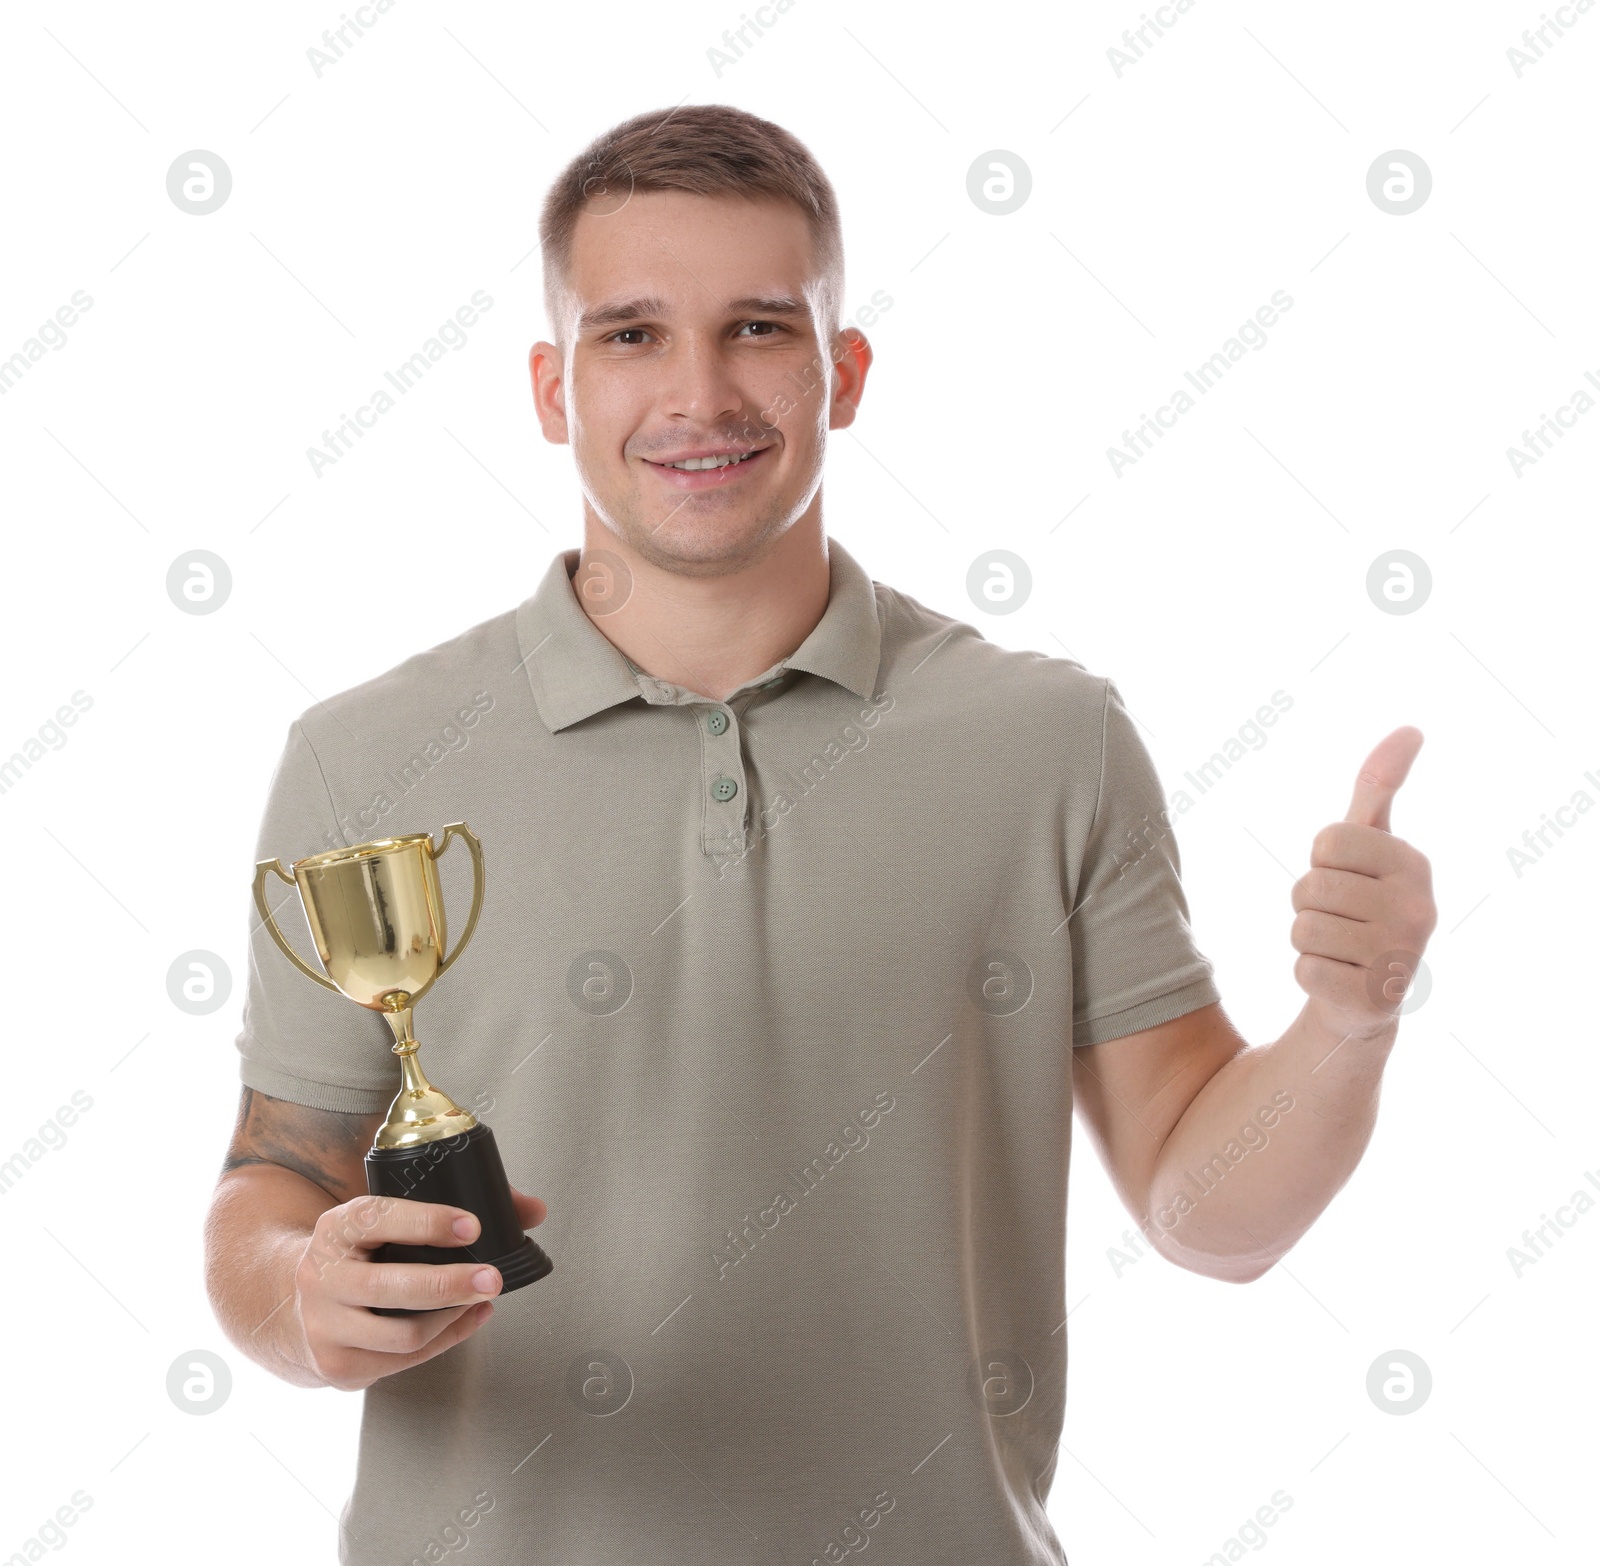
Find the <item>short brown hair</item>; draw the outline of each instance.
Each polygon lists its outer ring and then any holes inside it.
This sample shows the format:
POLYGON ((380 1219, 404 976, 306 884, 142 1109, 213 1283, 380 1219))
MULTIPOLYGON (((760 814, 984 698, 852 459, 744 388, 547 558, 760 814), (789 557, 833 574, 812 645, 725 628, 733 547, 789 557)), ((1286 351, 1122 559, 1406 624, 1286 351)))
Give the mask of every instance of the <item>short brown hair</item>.
POLYGON ((830 333, 839 330, 844 276, 842 233, 836 197, 828 179, 805 145, 785 128, 730 105, 711 104, 643 112, 601 134, 558 175, 545 197, 540 224, 546 309, 559 342, 567 330, 561 306, 570 264, 572 240, 577 220, 591 199, 600 207, 634 192, 668 191, 788 200, 805 214, 823 277, 824 328, 830 333))

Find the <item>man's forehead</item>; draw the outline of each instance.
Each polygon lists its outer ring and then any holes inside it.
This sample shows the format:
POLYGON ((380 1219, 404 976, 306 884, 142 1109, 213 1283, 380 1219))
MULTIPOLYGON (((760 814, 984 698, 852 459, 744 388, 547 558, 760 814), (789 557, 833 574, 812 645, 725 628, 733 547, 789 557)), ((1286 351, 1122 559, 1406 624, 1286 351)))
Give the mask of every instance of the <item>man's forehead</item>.
POLYGON ((792 203, 776 199, 696 195, 682 192, 635 193, 620 210, 587 209, 579 215, 573 233, 567 282, 586 307, 627 296, 673 301, 698 289, 702 305, 713 295, 727 302, 739 297, 800 297, 813 278, 813 245, 804 214, 792 203))

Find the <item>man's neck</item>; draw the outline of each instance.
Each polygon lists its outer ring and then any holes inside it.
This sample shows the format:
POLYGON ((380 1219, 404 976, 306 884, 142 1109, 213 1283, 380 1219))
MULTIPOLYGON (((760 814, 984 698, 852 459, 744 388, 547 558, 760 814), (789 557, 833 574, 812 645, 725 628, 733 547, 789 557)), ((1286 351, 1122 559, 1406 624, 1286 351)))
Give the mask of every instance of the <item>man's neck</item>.
POLYGON ((621 558, 634 576, 626 603, 611 612, 596 612, 595 604, 584 604, 593 624, 637 667, 654 677, 719 701, 796 650, 824 615, 830 595, 830 567, 820 515, 806 515, 781 536, 761 559, 738 571, 712 576, 687 576, 664 569, 640 557, 593 517, 586 518, 584 559, 593 553, 621 558))

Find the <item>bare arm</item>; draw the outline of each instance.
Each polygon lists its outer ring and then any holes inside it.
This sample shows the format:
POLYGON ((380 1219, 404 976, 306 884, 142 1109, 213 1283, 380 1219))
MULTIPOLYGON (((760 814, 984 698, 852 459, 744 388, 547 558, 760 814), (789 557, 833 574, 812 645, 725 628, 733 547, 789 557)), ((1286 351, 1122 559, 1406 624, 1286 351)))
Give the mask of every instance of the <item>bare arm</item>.
MULTIPOLYGON (((258 1363, 291 1384, 355 1389, 440 1354, 488 1321, 501 1282, 496 1270, 472 1264, 374 1263, 371 1252, 386 1242, 456 1246, 477 1237, 477 1219, 455 1207, 367 1195, 363 1159, 382 1114, 355 1115, 312 1109, 245 1088, 242 1092, 238 1120, 207 1219, 205 1239, 207 1291, 229 1341, 258 1363), (372 1305, 399 1305, 431 1312, 411 1319, 373 1315, 372 1305)), ((544 1203, 513 1191, 520 1217, 528 1228, 544 1220, 544 1203)))
POLYGON ((1122 1198, 1155 1249, 1188 1270, 1228 1281, 1248 1282, 1262 1275, 1298 1241, 1350 1177, 1365 1150, 1375 1123, 1381 1073, 1397 1032, 1394 1025, 1369 1038, 1329 1036, 1309 1001, 1291 1027, 1273 1044, 1250 1049, 1216 1003, 1132 1037, 1078 1049, 1074 1056, 1075 1095, 1081 1114, 1122 1198))
POLYGON ((1399 1009, 1437 920, 1428 859, 1389 830, 1389 806, 1423 740, 1408 726, 1388 735, 1364 762, 1347 819, 1324 828, 1313 841, 1311 871, 1293 885, 1295 978, 1309 998, 1289 1028, 1274 1043, 1250 1049, 1216 1003, 1130 1037, 1074 1051, 1075 1099, 1123 1200, 1157 1250, 1191 1271, 1242 1283, 1261 1276, 1297 1242, 1350 1177, 1369 1142, 1376 1119, 1382 1071, 1397 1037, 1399 1009))

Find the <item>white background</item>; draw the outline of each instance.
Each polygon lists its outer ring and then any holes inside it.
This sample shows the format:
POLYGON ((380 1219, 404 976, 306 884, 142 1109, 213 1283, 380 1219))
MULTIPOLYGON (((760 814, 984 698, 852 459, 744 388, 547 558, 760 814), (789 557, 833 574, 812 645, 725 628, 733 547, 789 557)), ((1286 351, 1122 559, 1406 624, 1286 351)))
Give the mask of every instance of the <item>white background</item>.
POLYGON ((1279 1489, 1294 1500, 1260 1548, 1272 1561, 1578 1559, 1592 1532, 1593 1291, 1600 1211, 1516 1276, 1506 1252, 1599 1170, 1589 975, 1597 820, 1589 813, 1518 876, 1506 852, 1600 770, 1590 611, 1598 410, 1518 477, 1505 451, 1596 373, 1594 103, 1600 10, 1585 12, 1519 79, 1507 57, 1537 5, 1283 7, 1200 0, 1119 77, 1108 58, 1138 3, 952 12, 802 0, 720 77, 707 58, 740 6, 457 7, 400 0, 319 79, 305 53, 340 16, 327 6, 10 6, 3 22, 4 358, 82 288, 94 305, 0 400, 7 589, 0 753, 10 754, 80 690, 93 706, 0 800, 7 884, 3 1160, 78 1090, 93 1106, 4 1193, 6 1436, 0 1554, 20 1548, 77 1489, 94 1503, 64 1538, 72 1560, 326 1561, 354 1467, 359 1397, 283 1387, 226 1344, 201 1288, 200 1228, 237 1103, 236 1029, 254 835, 272 766, 298 711, 520 601, 581 527, 569 451, 544 444, 531 414, 525 352, 543 334, 536 215, 549 179, 601 129, 646 107, 730 101, 793 129, 834 179, 845 219, 848 311, 887 291, 862 419, 830 451, 826 522, 873 574, 1008 645, 1069 654, 1119 681, 1170 791, 1281 689, 1293 708, 1179 823, 1186 888, 1229 1012, 1252 1042, 1273 1039, 1297 1012, 1288 898, 1317 828, 1344 815, 1359 762, 1398 723, 1427 735, 1392 825, 1432 857, 1441 921, 1426 958, 1433 989, 1402 1026, 1372 1147, 1353 1180, 1283 1265, 1246 1288, 1107 1256, 1129 1224, 1085 1143, 1073 1167, 1070 1404, 1050 1513, 1076 1566, 1202 1562, 1279 1489), (480 288, 494 299, 467 342, 320 479, 304 453, 480 288), (1105 453, 1279 289, 1294 299, 1267 339, 1120 478, 1105 453), (220 954, 236 980, 221 1010, 191 1017, 167 999, 168 966, 192 948, 220 954), (994 548, 1022 556, 1035 584, 1021 611, 994 617, 966 597, 968 567, 994 548), (201 1418, 168 1400, 167 1368, 196 1348, 222 1354, 234 1374, 228 1402, 201 1418), (164 587, 172 562, 198 548, 227 561, 232 595, 215 614, 180 614, 164 587), (1367 1367, 1394 1348, 1422 1356, 1434 1378, 1428 1402, 1400 1418, 1368 1398, 1367 1367), (1412 614, 1383 613, 1366 592, 1368 567, 1397 548, 1428 563, 1432 596, 1412 614), (207 217, 168 199, 167 169, 195 148, 228 164, 233 193, 207 217), (1395 148, 1427 163, 1433 194, 1404 217, 1368 197, 1368 166, 1395 148), (999 217, 968 198, 968 167, 998 149, 1031 169, 1029 201, 999 217))

